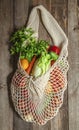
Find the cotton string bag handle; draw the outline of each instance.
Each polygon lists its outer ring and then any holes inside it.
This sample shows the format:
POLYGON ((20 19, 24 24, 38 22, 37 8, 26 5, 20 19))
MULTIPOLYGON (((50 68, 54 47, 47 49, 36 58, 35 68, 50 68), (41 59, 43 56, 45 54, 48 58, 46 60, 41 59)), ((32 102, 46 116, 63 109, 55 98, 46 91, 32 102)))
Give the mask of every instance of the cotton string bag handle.
POLYGON ((34 7, 31 12, 27 26, 27 28, 32 28, 35 32, 34 36, 38 39, 39 19, 38 10, 40 10, 41 14, 42 21, 46 29, 49 33, 53 41, 54 45, 59 46, 61 46, 61 52, 58 59, 47 72, 43 75, 39 77, 35 80, 32 79, 32 77, 26 74, 25 73, 22 69, 23 68, 18 68, 13 77, 11 85, 11 90, 12 98, 14 105, 15 109, 21 117, 24 120, 30 122, 34 122, 40 125, 44 125, 45 123, 56 115, 63 102, 63 98, 64 92, 67 86, 67 72, 69 67, 67 59, 68 53, 67 49, 68 41, 68 40, 65 34, 52 15, 41 5, 34 7), (22 88, 21 86, 22 84, 22 88))
POLYGON ((64 45, 65 47, 66 45, 65 49, 67 47, 68 43, 68 39, 63 31, 57 22, 51 14, 41 5, 34 7, 31 12, 27 26, 27 28, 31 28, 36 32, 36 36, 38 39, 38 35, 39 23, 39 18, 37 10, 40 10, 41 14, 42 21, 45 27, 49 33, 52 38, 52 39, 54 43, 54 45, 55 45, 59 46, 62 42, 64 45))

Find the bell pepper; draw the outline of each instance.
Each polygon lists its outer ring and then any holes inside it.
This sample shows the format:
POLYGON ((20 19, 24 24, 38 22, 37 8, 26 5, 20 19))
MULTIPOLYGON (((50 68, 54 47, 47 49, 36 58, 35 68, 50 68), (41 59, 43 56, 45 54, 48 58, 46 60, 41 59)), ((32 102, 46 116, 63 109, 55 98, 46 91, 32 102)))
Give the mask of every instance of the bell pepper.
POLYGON ((52 66, 57 59, 58 59, 60 52, 60 48, 54 45, 55 46, 50 46, 49 48, 49 52, 53 52, 51 53, 54 58, 51 62, 51 64, 52 66))

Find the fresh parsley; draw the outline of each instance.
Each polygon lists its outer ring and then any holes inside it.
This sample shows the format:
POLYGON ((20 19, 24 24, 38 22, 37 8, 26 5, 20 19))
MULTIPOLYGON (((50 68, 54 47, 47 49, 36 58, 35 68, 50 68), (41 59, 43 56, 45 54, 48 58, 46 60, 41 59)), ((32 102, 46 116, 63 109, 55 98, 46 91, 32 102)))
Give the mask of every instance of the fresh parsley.
POLYGON ((19 53, 20 55, 20 59, 22 59, 27 58, 29 62, 31 61, 33 56, 36 55, 37 56, 41 55, 42 52, 46 52, 48 47, 49 46, 47 41, 43 40, 37 40, 34 36, 34 32, 31 28, 27 29, 28 28, 23 28, 19 30, 13 34, 10 40, 11 43, 12 41, 13 45, 10 50, 12 55, 17 54, 19 53))

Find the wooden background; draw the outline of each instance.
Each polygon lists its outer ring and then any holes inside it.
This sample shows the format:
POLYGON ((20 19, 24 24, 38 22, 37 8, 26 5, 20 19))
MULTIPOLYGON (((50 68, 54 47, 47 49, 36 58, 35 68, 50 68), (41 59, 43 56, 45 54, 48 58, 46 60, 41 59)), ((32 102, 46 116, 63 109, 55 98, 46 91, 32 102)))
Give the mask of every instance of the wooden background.
MULTIPOLYGON (((0 0, 0 130, 79 130, 79 0, 0 0), (16 64, 16 58, 11 58, 9 51, 9 40, 10 36, 14 30, 19 28, 25 25, 27 21, 28 17, 29 14, 33 6, 39 5, 40 4, 41 4, 45 6, 51 13, 56 19, 67 35, 69 39, 69 44, 68 48, 69 52, 68 61, 69 59, 70 68, 68 74, 68 88, 66 92, 65 90, 64 101, 63 105, 61 108, 58 114, 55 118, 50 121, 48 121, 46 125, 42 126, 39 126, 31 123, 27 123, 22 120, 13 109, 10 99, 10 93, 9 93, 11 77, 12 77, 11 72, 17 68, 13 65, 16 64)), ((43 28, 41 24, 40 25, 40 36, 41 38, 50 40, 49 36, 43 28)))

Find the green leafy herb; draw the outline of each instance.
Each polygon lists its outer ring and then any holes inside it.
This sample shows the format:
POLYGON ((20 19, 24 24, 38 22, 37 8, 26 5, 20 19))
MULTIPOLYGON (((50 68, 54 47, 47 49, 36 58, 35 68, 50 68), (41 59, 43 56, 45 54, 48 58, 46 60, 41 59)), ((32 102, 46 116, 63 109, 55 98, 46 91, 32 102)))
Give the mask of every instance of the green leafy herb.
POLYGON ((34 32, 31 28, 27 29, 25 28, 23 28, 19 30, 13 34, 10 40, 13 44, 13 46, 11 48, 11 54, 13 55, 19 53, 20 54, 20 58, 22 59, 27 58, 29 62, 30 61, 31 61, 33 56, 35 55, 38 56, 43 52, 46 52, 48 47, 48 42, 44 40, 38 40, 33 36, 34 32))

